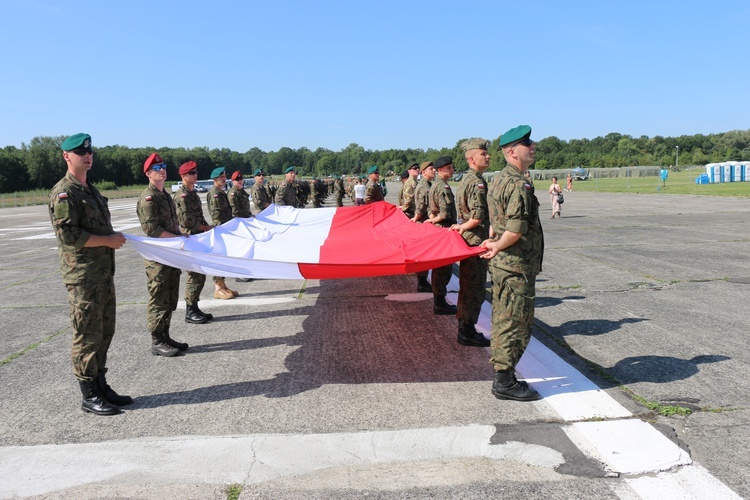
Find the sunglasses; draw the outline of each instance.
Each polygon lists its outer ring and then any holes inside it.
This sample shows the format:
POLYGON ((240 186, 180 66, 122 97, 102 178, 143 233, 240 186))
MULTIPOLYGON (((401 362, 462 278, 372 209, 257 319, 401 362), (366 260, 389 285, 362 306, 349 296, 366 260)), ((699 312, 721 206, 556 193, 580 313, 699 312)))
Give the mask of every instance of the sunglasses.
POLYGON ((197 170, 191 170, 187 172, 186 173, 185 175, 197 175, 197 170))
POLYGON ((162 170, 166 170, 166 164, 157 164, 150 167, 150 170, 156 171, 158 172, 162 170))
POLYGON ((260 173, 262 174, 258 174, 255 176, 263 177, 266 175, 264 174, 260 173))
POLYGON ((92 149, 75 149, 70 151, 78 156, 84 156, 88 154, 93 154, 93 153, 92 149))
POLYGON ((535 142, 529 138, 526 138, 516 143, 516 145, 521 145, 527 147, 529 147, 535 142))

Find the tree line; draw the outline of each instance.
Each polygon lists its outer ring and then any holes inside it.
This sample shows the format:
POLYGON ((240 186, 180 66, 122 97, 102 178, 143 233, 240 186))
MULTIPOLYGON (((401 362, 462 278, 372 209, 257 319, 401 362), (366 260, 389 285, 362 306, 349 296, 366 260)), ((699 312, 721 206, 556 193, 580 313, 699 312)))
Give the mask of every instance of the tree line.
MULTIPOLYGON (((412 161, 420 162, 446 155, 453 156, 456 172, 466 170, 467 166, 460 145, 462 138, 454 146, 440 149, 409 149, 367 150, 354 142, 339 152, 320 147, 314 151, 304 147, 297 149, 285 147, 267 152, 255 147, 243 153, 224 148, 131 148, 119 145, 94 147, 94 167, 89 175, 92 182, 123 186, 146 183, 142 170, 143 161, 156 150, 168 164, 168 180, 179 180, 177 167, 190 159, 198 163, 199 179, 207 179, 211 171, 220 165, 229 171, 240 170, 247 175, 259 168, 272 175, 280 175, 287 166, 296 166, 299 175, 320 177, 363 174, 372 165, 378 165, 383 173, 400 174, 412 161)), ((716 134, 672 137, 634 137, 617 133, 591 139, 574 139, 567 141, 551 136, 538 141, 535 169, 587 168, 636 166, 703 165, 708 163, 732 160, 750 160, 750 129, 716 134)), ((67 136, 49 137, 35 137, 22 147, 8 146, 0 149, 0 193, 51 188, 67 171, 59 146, 67 136)), ((491 170, 500 170, 505 163, 499 150, 497 137, 491 142, 491 170)))

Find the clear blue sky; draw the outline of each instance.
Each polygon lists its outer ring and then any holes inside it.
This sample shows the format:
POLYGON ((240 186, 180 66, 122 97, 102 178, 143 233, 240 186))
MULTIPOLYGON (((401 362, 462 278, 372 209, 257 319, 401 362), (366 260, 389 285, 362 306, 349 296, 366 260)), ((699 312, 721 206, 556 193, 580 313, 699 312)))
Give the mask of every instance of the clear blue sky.
POLYGON ((0 75, 0 146, 26 144, 34 137, 90 132, 97 146, 120 144, 131 147, 225 147, 242 152, 254 147, 273 152, 284 146, 339 150, 354 142, 368 149, 452 147, 461 138, 477 136, 493 139, 509 128, 525 122, 534 128, 533 137, 590 138, 615 132, 636 136, 676 136, 750 129, 750 1, 529 1, 479 0, 445 1, 266 1, 130 1, 0 0, 2 67, 0 75))

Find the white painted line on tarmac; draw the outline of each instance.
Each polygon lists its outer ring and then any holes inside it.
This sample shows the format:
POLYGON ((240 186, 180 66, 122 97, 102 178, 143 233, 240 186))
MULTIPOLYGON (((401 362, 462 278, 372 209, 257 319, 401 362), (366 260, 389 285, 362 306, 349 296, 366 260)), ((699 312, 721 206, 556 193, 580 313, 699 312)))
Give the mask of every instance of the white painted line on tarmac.
POLYGON ((660 473, 654 476, 647 476, 625 479, 626 484, 643 499, 656 500, 675 499, 680 500, 695 499, 729 500, 742 499, 736 493, 728 488, 696 462, 690 467, 681 469, 671 472, 660 473))

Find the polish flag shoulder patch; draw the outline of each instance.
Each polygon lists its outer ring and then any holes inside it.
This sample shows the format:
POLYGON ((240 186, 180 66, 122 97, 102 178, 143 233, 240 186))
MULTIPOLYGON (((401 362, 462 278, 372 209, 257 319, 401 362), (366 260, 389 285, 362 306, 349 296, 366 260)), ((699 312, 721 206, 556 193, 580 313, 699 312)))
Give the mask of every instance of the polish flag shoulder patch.
POLYGON ((67 199, 68 198, 68 194, 65 192, 60 192, 58 195, 58 199, 61 200, 67 199))
POLYGON ((152 201, 152 197, 153 196, 149 195, 145 197, 145 200, 148 201, 152 201))

